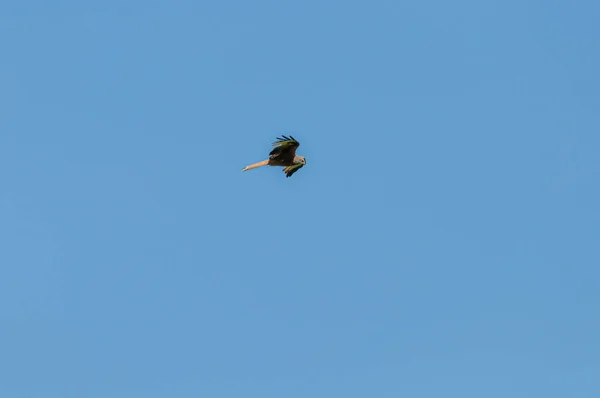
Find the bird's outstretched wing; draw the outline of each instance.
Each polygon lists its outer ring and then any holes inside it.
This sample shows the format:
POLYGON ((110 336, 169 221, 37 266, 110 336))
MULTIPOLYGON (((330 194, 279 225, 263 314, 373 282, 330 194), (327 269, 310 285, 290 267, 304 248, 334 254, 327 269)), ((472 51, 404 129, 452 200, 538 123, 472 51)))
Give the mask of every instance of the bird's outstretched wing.
POLYGON ((286 175, 286 178, 290 177, 297 171, 305 165, 301 163, 298 163, 294 164, 286 167, 285 166, 283 170, 286 175))
POLYGON ((269 155, 271 159, 278 158, 291 163, 294 158, 296 150, 301 144, 292 136, 288 137, 287 136, 277 137, 277 141, 272 144, 275 148, 271 151, 269 155))

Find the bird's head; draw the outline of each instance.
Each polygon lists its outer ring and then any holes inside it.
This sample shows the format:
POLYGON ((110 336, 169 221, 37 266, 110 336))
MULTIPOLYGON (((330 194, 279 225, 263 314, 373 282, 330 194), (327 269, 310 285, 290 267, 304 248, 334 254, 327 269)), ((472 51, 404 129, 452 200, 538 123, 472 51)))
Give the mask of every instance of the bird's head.
POLYGON ((306 161, 304 156, 298 156, 298 160, 301 164, 306 165, 306 161))

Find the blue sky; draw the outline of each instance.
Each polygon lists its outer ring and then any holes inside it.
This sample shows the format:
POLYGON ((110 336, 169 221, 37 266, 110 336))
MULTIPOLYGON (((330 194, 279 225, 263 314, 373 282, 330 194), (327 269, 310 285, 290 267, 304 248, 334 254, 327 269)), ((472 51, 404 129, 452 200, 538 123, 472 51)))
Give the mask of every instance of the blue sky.
POLYGON ((599 4, 593 1, 287 1, 209 1, 106 1, 96 5, 72 1, 4 2, 0 7, 0 391, 2 397, 388 397, 600 397, 600 270, 600 123, 599 4), (240 172, 245 165, 265 159, 275 136, 292 133, 302 144, 297 152, 307 157, 307 166, 287 180, 279 167, 240 172))

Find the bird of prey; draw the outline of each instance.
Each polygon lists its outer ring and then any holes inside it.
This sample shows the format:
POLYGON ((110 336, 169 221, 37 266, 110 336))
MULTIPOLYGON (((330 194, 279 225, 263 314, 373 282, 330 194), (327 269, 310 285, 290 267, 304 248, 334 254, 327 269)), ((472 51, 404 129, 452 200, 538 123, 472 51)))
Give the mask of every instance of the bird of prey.
POLYGON ((306 164, 306 161, 304 157, 296 154, 296 150, 300 144, 293 136, 283 136, 277 138, 277 141, 272 144, 275 148, 270 153, 268 159, 247 166, 241 171, 245 171, 268 165, 271 166, 284 166, 283 170, 287 178, 291 176, 306 164))

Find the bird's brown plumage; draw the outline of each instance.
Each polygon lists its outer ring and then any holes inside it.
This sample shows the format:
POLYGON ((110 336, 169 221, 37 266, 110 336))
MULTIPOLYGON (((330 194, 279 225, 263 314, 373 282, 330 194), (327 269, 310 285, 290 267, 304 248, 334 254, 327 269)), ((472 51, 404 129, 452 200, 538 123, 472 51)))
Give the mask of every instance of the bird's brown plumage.
POLYGON ((272 166, 283 166, 286 177, 289 177, 306 164, 306 159, 302 156, 296 155, 296 150, 300 145, 298 141, 292 137, 283 136, 278 138, 272 145, 276 147, 270 152, 268 159, 260 162, 255 163, 245 167, 242 171, 245 171, 267 165, 272 166))

